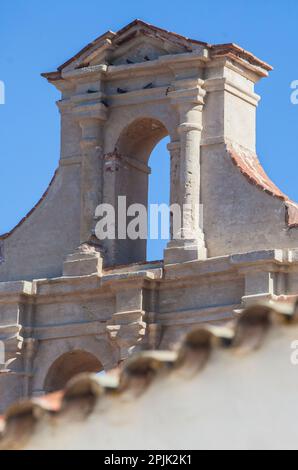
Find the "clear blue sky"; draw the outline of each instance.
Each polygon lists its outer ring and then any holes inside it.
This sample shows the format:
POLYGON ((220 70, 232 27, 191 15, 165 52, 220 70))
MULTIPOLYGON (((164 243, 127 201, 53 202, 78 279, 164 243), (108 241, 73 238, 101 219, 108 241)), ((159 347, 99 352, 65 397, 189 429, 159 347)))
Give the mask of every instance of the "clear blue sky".
MULTIPOLYGON (((54 70, 93 39, 109 29, 116 31, 134 19, 138 18, 183 35, 212 43, 235 42, 274 66, 274 72, 257 86, 257 91, 262 97, 258 112, 258 151, 261 161, 267 172, 276 184, 291 197, 298 200, 297 168, 298 144, 298 107, 290 103, 290 83, 298 78, 298 34, 297 30, 298 4, 296 0, 273 1, 265 0, 214 0, 210 2, 195 0, 163 0, 137 1, 133 0, 106 2, 98 0, 1 0, 0 21, 0 79, 6 84, 6 104, 0 107, 0 144, 1 166, 0 205, 0 233, 5 232, 14 226, 34 205, 48 185, 59 159, 59 116, 55 104, 59 94, 40 76, 41 72, 54 70)), ((151 187, 151 195, 159 193, 161 202, 167 198, 167 159, 165 155, 164 163, 151 187)), ((156 169, 161 153, 165 153, 165 143, 161 143, 155 150, 151 160, 151 166, 156 169)), ((149 258, 160 258, 162 245, 156 242, 150 249, 149 258)))

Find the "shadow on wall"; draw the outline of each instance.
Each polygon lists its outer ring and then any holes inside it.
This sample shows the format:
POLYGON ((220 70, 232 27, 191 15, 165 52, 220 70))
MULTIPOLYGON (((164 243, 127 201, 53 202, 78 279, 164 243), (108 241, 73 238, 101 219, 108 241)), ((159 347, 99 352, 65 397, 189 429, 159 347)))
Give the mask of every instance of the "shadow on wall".
POLYGON ((103 371, 103 367, 100 361, 90 353, 80 350, 76 350, 64 354, 57 359, 50 368, 45 381, 44 389, 47 394, 64 388, 70 379, 79 374, 84 372, 97 373, 103 371))

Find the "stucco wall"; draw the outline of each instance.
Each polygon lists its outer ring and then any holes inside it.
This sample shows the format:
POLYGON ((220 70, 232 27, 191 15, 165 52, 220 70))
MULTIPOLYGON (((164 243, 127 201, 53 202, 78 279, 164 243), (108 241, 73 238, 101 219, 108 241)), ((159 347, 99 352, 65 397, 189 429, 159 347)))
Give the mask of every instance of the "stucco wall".
POLYGON ((249 247, 254 250, 269 249, 273 247, 279 248, 294 247, 298 245, 298 238, 297 229, 288 229, 286 221, 286 208, 284 202, 279 199, 268 194, 248 180, 233 163, 231 157, 224 147, 215 145, 208 148, 204 147, 202 151, 202 201, 204 213, 204 229, 209 257, 213 257, 236 252, 245 252, 249 247))
POLYGON ((73 251, 79 245, 80 201, 80 165, 70 165, 60 167, 46 197, 36 209, 3 243, 4 262, 0 266, 0 281, 29 280, 34 278, 57 277, 62 274, 63 261, 66 255, 73 251))

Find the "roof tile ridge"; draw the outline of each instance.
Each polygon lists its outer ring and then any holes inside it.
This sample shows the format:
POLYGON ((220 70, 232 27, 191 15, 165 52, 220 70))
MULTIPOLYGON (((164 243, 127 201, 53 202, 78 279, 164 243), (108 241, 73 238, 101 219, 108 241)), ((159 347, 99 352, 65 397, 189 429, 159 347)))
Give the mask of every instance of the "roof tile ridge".
POLYGON ((239 358, 261 348, 271 328, 277 328, 280 324, 295 325, 298 321, 298 303, 296 298, 294 302, 277 302, 273 300, 248 307, 236 318, 232 324, 226 326, 204 325, 196 328, 189 332, 176 351, 145 351, 137 354, 127 361, 117 375, 114 370, 105 376, 97 376, 93 374, 81 374, 70 381, 64 391, 19 402, 10 407, 4 416, 0 418, 0 450, 25 447, 38 425, 44 418, 47 426, 54 419, 56 427, 63 416, 75 408, 76 419, 80 414, 83 420, 90 416, 100 400, 102 411, 105 406, 104 400, 112 397, 113 401, 118 398, 129 400, 134 400, 144 393, 152 383, 161 380, 166 380, 172 374, 178 373, 182 379, 188 379, 204 369, 212 358, 213 350, 219 348, 230 349, 233 356, 239 358))

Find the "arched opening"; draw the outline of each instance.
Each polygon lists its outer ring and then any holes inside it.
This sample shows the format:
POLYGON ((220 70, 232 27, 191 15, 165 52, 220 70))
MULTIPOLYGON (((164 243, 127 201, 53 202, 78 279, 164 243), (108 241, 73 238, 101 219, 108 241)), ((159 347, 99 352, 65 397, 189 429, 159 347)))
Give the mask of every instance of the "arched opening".
MULTIPOLYGON (((157 144, 150 156, 149 163, 151 170, 151 174, 149 178, 148 208, 153 205, 160 207, 165 204, 169 207, 170 205, 170 157, 167 146, 170 141, 169 137, 165 137, 157 144)), ((148 225, 149 231, 147 243, 147 260, 151 261, 163 259, 163 254, 170 237, 169 218, 165 211, 162 218, 162 211, 158 211, 158 220, 157 222, 158 234, 156 229, 153 230, 152 223, 155 221, 149 219, 148 225)))
POLYGON ((132 238, 129 229, 134 223, 136 228, 140 230, 140 224, 135 223, 140 215, 135 205, 141 207, 141 215, 140 219, 144 220, 143 214, 145 213, 145 225, 147 224, 148 206, 151 202, 159 203, 164 202, 168 204, 169 200, 169 188, 170 172, 168 163, 161 153, 167 153, 166 145, 169 133, 161 121, 151 118, 140 118, 128 125, 120 135, 113 153, 107 155, 104 185, 105 202, 114 206, 117 215, 124 212, 119 209, 119 196, 124 197, 126 203, 125 226, 123 231, 123 219, 116 218, 115 240, 107 241, 106 245, 110 264, 126 264, 146 261, 147 259, 162 258, 163 245, 167 240, 154 240, 152 245, 149 240, 147 257, 147 244, 148 232, 139 230, 140 236, 132 238), (149 191, 149 176, 151 172, 148 162, 153 151, 151 162, 154 176, 150 180, 150 198, 148 197, 149 191), (119 237, 119 227, 120 227, 123 235, 119 237))
POLYGON ((57 359, 52 365, 49 370, 44 385, 45 392, 50 393, 64 388, 70 379, 79 374, 84 372, 97 373, 103 371, 103 367, 100 361, 92 354, 81 350, 76 350, 64 354, 57 359))

